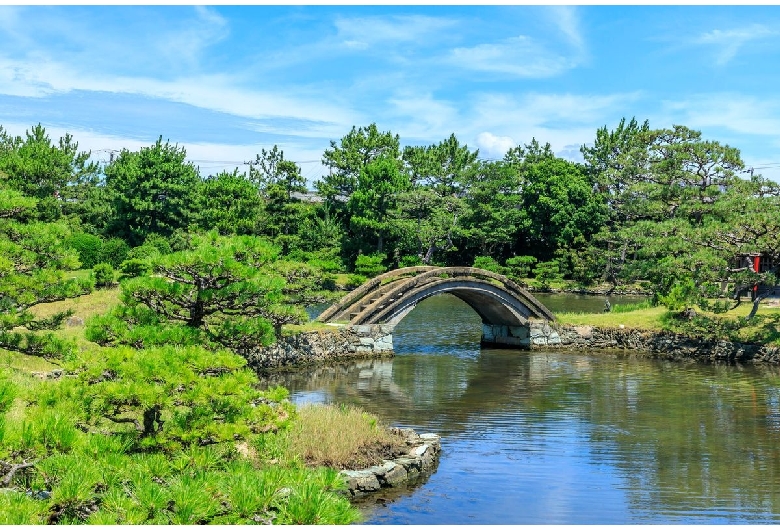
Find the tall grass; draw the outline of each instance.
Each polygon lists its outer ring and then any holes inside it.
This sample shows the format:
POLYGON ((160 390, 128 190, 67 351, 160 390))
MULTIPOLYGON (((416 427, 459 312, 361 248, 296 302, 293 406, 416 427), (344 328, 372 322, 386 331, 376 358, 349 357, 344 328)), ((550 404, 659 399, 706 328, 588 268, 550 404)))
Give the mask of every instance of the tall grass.
POLYGON ((305 405, 299 408, 298 419, 287 434, 287 451, 292 454, 301 455, 307 465, 332 467, 338 469, 359 469, 379 464, 386 458, 390 458, 404 451, 406 446, 402 436, 393 434, 374 416, 351 406, 305 405))

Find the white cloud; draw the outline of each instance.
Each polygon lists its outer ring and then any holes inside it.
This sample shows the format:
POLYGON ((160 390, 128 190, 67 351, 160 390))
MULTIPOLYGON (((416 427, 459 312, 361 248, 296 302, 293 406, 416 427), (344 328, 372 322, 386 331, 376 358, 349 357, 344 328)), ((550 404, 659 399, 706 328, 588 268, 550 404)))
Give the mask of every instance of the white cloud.
POLYGON ((778 31, 772 30, 761 24, 752 24, 754 25, 726 30, 716 29, 700 35, 691 42, 694 44, 714 46, 717 54, 716 59, 717 64, 723 66, 732 60, 737 54, 743 46, 751 41, 755 41, 778 35, 778 31))
POLYGON ((614 113, 620 113, 638 100, 641 95, 637 92, 602 95, 557 94, 528 93, 520 96, 513 96, 505 94, 489 93, 480 95, 475 102, 475 106, 481 119, 509 125, 513 124, 555 127, 570 127, 597 122, 614 113))
MULTIPOLYGON (((188 104, 203 108, 256 119, 271 118, 291 118, 313 123, 311 128, 302 130, 298 127, 293 131, 297 134, 308 135, 318 135, 331 132, 334 124, 341 126, 354 122, 355 114, 337 103, 327 101, 321 93, 309 94, 280 90, 273 92, 242 88, 236 79, 221 75, 184 77, 170 81, 138 77, 102 75, 91 75, 63 64, 42 58, 37 61, 13 61, 0 58, 0 93, 9 95, 39 97, 54 93, 78 90, 134 94, 188 104)), ((273 132, 285 133, 289 131, 283 127, 273 132)))
POLYGON ((489 132, 483 132, 477 135, 476 144, 480 151, 481 158, 493 158, 500 159, 512 148, 518 144, 510 137, 506 136, 496 136, 489 132))
POLYGON ((472 47, 462 47, 453 49, 446 60, 451 64, 459 67, 473 70, 505 74, 520 77, 536 78, 551 77, 576 66, 575 62, 565 57, 556 54, 545 49, 534 40, 526 36, 521 35, 493 43, 480 44, 472 47))
POLYGON ((388 100, 391 110, 390 115, 397 126, 402 137, 408 140, 430 138, 437 138, 442 139, 456 130, 457 124, 462 122, 457 107, 450 102, 435 99, 431 94, 419 94, 408 92, 399 92, 388 100))
POLYGON ((720 128, 742 134, 768 136, 780 140, 780 98, 760 98, 734 93, 719 93, 715 94, 699 94, 687 99, 662 101, 661 112, 668 117, 664 121, 681 124, 694 128, 720 128))
POLYGON ((183 28, 175 30, 162 34, 155 44, 158 53, 166 55, 172 63, 183 61, 190 67, 197 66, 200 56, 207 47, 226 38, 230 32, 227 21, 217 13, 203 6, 195 6, 196 19, 187 21, 183 28))
POLYGON ((573 6, 554 5, 549 7, 554 22, 580 56, 586 55, 586 47, 581 32, 579 19, 577 15, 577 8, 573 6))
POLYGON ((404 42, 418 43, 445 29, 452 27, 457 21, 445 18, 422 16, 392 16, 388 17, 339 17, 335 19, 334 24, 338 32, 337 37, 341 42, 351 48, 364 49, 374 45, 381 44, 404 42))

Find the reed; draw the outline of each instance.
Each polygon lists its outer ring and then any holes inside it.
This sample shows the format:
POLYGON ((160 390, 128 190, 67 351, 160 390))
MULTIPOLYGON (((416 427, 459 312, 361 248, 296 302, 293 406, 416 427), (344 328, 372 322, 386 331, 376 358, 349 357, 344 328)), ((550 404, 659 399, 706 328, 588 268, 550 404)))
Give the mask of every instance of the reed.
POLYGON ((298 419, 289 429, 287 450, 291 454, 300 455, 308 466, 326 466, 338 469, 360 469, 379 464, 385 459, 394 457, 405 451, 406 445, 402 436, 393 434, 374 416, 351 406, 313 405, 304 405, 298 409, 298 419))

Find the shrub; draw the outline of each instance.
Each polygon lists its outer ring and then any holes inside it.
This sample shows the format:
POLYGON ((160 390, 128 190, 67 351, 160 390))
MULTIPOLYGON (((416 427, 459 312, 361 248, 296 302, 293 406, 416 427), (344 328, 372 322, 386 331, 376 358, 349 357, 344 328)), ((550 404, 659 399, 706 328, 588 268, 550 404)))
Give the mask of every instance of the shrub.
POLYGON ((100 257, 99 262, 109 263, 114 269, 119 268, 122 262, 126 260, 130 249, 129 245, 123 240, 118 238, 112 238, 103 242, 99 255, 100 257))
POLYGON ((489 256, 478 256, 474 258, 473 267, 479 268, 500 274, 504 274, 507 272, 507 268, 502 266, 493 258, 489 256))
POLYGON ((93 272, 95 280, 95 286, 99 288, 102 287, 110 287, 114 285, 115 270, 110 263, 98 263, 93 268, 93 272))
POLYGON ((130 278, 148 275, 151 271, 152 267, 150 262, 146 260, 135 258, 122 261, 120 268, 122 279, 126 278, 130 278))
POLYGON ((509 275, 518 278, 525 278, 529 277, 532 266, 537 262, 537 258, 530 256, 517 256, 506 259, 506 266, 509 270, 509 275))
POLYGON ((156 233, 150 233, 144 241, 143 246, 150 246, 156 248, 160 254, 165 255, 169 254, 173 252, 170 242, 162 236, 156 233))
POLYGON ((127 255, 127 259, 149 260, 157 258, 161 256, 162 254, 156 246, 144 244, 140 246, 132 248, 127 255))
POLYGON ((346 283, 345 286, 348 289, 354 289, 360 286, 367 281, 368 277, 358 274, 350 274, 346 283))
POLYGON ((404 267, 408 267, 419 266, 423 265, 421 258, 417 255, 408 255, 402 256, 399 260, 399 267, 403 268, 404 267))
POLYGON ((386 271, 387 267, 383 263, 387 256, 384 254, 379 254, 365 255, 361 254, 356 258, 355 265, 355 272, 360 275, 371 277, 378 275, 386 271))
POLYGON ((542 288, 549 288, 551 282, 562 279, 562 275, 557 261, 552 260, 545 262, 541 262, 536 265, 534 272, 535 277, 542 288))
POLYGON ((66 245, 74 250, 78 253, 82 268, 88 269, 93 268, 96 264, 100 262, 103 240, 99 237, 95 235, 86 233, 77 233, 70 236, 66 241, 66 245))

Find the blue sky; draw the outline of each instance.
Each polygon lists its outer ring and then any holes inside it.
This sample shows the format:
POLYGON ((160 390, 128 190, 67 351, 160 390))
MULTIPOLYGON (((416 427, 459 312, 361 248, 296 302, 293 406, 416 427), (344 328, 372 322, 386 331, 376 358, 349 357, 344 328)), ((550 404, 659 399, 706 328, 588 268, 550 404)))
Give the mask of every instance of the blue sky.
POLYGON ((277 143, 311 182, 322 175, 321 152, 352 128, 376 122, 379 128, 399 134, 403 145, 435 144, 453 133, 483 158, 501 158, 508 148, 536 138, 567 158, 577 159, 579 146, 593 141, 598 126, 614 127, 622 117, 648 120, 654 129, 679 124, 703 131, 704 137, 739 148, 748 167, 780 181, 780 6, 291 6, 216 6, 0 6, 0 126, 17 135, 40 121, 55 139, 67 131, 97 158, 107 160, 110 150, 151 145, 159 136, 184 146, 205 175, 233 167, 277 143))

